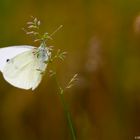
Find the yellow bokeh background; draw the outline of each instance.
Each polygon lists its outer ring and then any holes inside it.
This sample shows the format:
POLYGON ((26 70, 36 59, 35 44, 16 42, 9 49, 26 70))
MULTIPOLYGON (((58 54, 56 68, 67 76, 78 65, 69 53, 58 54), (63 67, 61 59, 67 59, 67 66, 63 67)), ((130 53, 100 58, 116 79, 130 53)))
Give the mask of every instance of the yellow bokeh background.
MULTIPOLYGON (((78 80, 73 88, 65 93, 65 99, 68 104, 77 133, 77 140, 120 140, 137 139, 140 134, 140 48, 140 0, 58 0, 26 0, 22 1, 14 0, 0 0, 0 47, 4 47, 16 45, 30 45, 39 46, 39 44, 33 42, 32 38, 26 35, 22 29, 25 25, 27 21, 31 20, 30 16, 34 16, 41 20, 41 30, 45 32, 52 33, 60 24, 64 27, 53 36, 53 40, 49 40, 47 45, 68 52, 67 56, 64 62, 57 62, 58 79, 63 87, 76 72, 78 75, 78 80)), ((57 86, 53 79, 46 74, 38 88, 34 91, 28 91, 16 88, 7 83, 0 73, 0 140, 71 140, 70 134, 60 99, 57 93, 57 86)))

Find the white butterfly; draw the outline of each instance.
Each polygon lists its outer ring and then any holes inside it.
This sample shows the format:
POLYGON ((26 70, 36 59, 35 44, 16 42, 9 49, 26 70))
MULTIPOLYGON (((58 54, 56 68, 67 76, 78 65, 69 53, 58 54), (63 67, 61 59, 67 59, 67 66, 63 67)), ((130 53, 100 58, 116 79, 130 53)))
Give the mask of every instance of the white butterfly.
POLYGON ((20 46, 13 46, 4 48, 0 48, 0 71, 2 72, 4 79, 12 85, 19 88, 26 89, 30 89, 34 90, 39 84, 40 83, 42 78, 42 74, 45 70, 47 66, 47 63, 46 63, 49 59, 51 53, 49 51, 47 47, 44 47, 43 43, 39 48, 35 47, 26 45, 20 46))

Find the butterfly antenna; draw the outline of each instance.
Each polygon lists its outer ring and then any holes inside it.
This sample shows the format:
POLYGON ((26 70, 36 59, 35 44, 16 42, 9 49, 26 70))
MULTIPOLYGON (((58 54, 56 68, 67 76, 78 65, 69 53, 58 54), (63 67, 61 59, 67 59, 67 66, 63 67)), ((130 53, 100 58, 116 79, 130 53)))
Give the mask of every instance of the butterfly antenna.
POLYGON ((60 25, 53 33, 48 36, 51 37, 59 30, 64 26, 62 25, 60 25))

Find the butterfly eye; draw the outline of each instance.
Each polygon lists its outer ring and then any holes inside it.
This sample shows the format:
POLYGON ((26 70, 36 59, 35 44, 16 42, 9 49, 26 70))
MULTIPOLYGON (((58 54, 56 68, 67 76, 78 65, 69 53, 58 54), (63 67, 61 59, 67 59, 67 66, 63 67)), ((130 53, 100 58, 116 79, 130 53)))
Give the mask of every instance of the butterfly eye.
POLYGON ((9 62, 10 60, 11 59, 6 59, 6 62, 9 62))

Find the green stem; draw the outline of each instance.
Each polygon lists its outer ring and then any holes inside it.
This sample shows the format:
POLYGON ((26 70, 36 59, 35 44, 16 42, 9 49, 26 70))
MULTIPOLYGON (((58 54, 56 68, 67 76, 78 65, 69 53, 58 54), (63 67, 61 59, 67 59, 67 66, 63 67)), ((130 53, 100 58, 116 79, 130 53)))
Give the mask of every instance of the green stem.
POLYGON ((63 109, 66 117, 69 129, 70 129, 71 137, 72 140, 76 140, 76 133, 73 123, 71 116, 71 112, 70 114, 66 101, 65 103, 64 92, 64 90, 60 87, 56 78, 56 74, 55 77, 55 79, 58 87, 59 89, 59 95, 61 100, 62 106, 63 104, 63 109))
POLYGON ((71 134, 71 136, 72 140, 76 140, 76 134, 73 124, 70 112, 69 113, 68 107, 66 103, 64 97, 64 93, 63 95, 64 91, 62 89, 59 95, 60 95, 60 98, 64 109, 65 115, 67 119, 68 124, 71 134))

